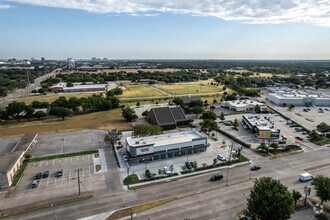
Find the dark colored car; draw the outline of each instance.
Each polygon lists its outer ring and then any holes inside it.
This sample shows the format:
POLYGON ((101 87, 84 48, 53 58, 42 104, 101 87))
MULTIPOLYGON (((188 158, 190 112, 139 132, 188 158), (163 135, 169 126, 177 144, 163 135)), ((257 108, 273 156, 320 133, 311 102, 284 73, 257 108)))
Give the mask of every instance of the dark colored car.
POLYGON ((39 183, 39 179, 35 179, 35 181, 34 179, 31 185, 32 188, 34 188, 38 187, 39 183))
POLYGON ((286 144, 286 141, 284 140, 279 140, 278 144, 286 144))
POLYGON ((270 113, 269 112, 268 110, 264 110, 262 111, 261 112, 261 113, 266 114, 270 113))
POLYGON ((219 174, 215 174, 217 175, 213 175, 210 179, 210 181, 214 181, 221 180, 223 177, 223 175, 219 174))
POLYGON ((150 171, 151 170, 147 170, 146 169, 145 174, 147 178, 151 178, 152 177, 150 171))
POLYGON ((227 126, 230 126, 233 125, 229 122, 225 121, 223 124, 227 126))
POLYGON ((301 140, 303 140, 303 138, 298 136, 297 135, 296 139, 301 140))
POLYGON ((194 163, 195 162, 190 162, 191 167, 194 168, 195 168, 194 163))
POLYGON ((42 175, 43 178, 47 178, 49 175, 49 171, 44 171, 42 175))
POLYGON ((189 162, 186 162, 185 164, 187 168, 188 169, 192 169, 192 168, 189 162))
POLYGON ((303 109, 304 112, 308 112, 308 110, 307 109, 303 109))
POLYGON ((302 134, 305 135, 309 134, 309 132, 305 131, 303 131, 302 134))
POLYGON ((42 177, 42 173, 37 173, 34 178, 35 179, 41 179, 42 177))
POLYGON ((56 174, 56 177, 61 177, 63 174, 63 168, 62 170, 58 170, 56 174))
POLYGON ((253 165, 250 169, 250 170, 255 171, 261 169, 261 167, 256 165, 254 167, 253 165))

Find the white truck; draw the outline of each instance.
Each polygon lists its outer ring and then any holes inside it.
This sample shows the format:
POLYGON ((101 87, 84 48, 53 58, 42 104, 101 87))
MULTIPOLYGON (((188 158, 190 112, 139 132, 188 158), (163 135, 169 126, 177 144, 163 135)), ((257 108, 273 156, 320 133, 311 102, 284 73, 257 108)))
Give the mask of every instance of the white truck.
POLYGON ((301 175, 300 173, 299 179, 301 182, 305 182, 313 179, 313 176, 311 174, 307 173, 302 173, 301 175))

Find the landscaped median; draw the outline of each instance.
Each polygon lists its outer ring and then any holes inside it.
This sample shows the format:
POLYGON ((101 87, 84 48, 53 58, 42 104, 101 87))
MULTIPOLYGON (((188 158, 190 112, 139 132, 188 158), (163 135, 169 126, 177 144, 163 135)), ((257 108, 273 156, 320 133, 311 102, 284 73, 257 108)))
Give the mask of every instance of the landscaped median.
POLYGON ((86 151, 74 153, 64 154, 57 155, 44 157, 31 159, 30 162, 37 162, 46 160, 50 160, 54 159, 70 157, 77 156, 92 154, 98 153, 98 150, 89 150, 91 151, 86 151))
POLYGON ((53 200, 55 201, 51 202, 49 200, 45 201, 48 203, 40 204, 41 203, 35 204, 22 206, 0 211, 0 218, 3 218, 15 215, 23 214, 29 212, 38 210, 51 207, 53 206, 57 206, 70 203, 88 199, 92 197, 92 195, 85 195, 79 196, 75 195, 70 198, 58 200, 53 200))
POLYGON ((235 141, 245 147, 250 148, 251 146, 252 145, 248 144, 232 135, 225 131, 220 129, 219 127, 217 130, 217 131, 221 133, 235 141))

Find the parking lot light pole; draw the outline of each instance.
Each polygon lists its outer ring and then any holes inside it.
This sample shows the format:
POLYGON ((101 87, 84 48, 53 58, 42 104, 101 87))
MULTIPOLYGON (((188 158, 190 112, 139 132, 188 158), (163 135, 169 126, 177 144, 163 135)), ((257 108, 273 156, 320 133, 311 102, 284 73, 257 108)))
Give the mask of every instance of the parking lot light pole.
POLYGON ((75 171, 78 172, 78 185, 79 197, 81 195, 80 182, 80 168, 79 168, 75 171))
POLYGON ((65 139, 63 138, 61 139, 62 143, 62 145, 64 156, 65 154, 65 147, 64 143, 65 139))
POLYGON ((231 145, 229 157, 227 161, 227 173, 226 182, 226 186, 228 186, 228 181, 229 169, 229 165, 231 157, 233 147, 233 143, 232 141, 232 145, 231 145))

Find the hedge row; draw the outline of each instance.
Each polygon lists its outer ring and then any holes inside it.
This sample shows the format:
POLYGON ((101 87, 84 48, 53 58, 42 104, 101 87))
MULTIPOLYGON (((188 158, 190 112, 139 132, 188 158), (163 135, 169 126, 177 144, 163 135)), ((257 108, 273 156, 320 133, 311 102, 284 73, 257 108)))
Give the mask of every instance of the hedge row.
POLYGON ((250 148, 251 146, 252 145, 248 144, 245 142, 226 132, 227 131, 224 131, 218 128, 217 131, 223 134, 228 137, 237 142, 241 145, 245 147, 250 148))

